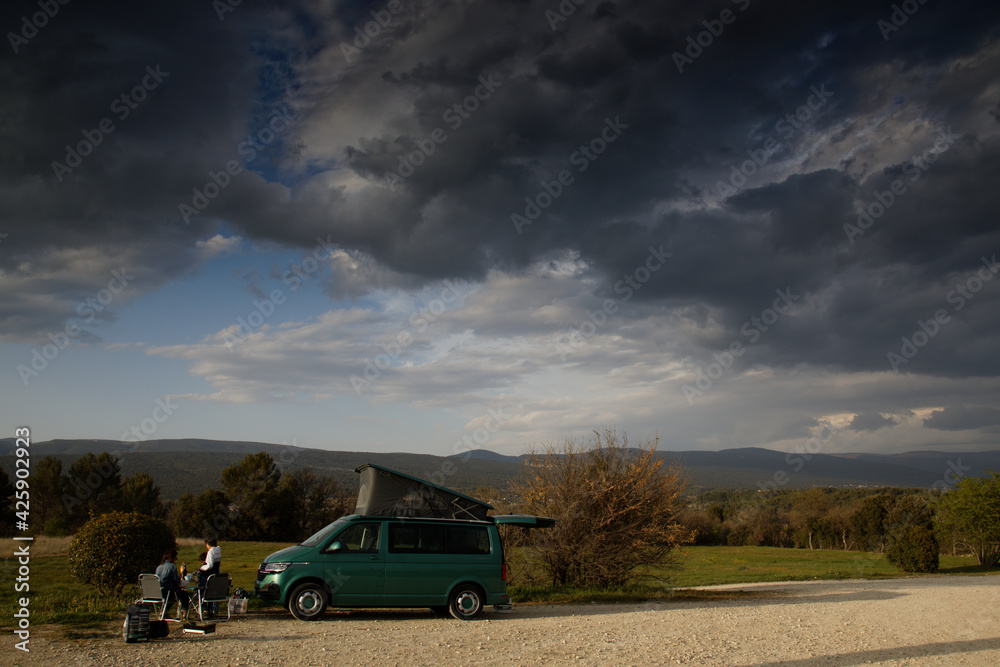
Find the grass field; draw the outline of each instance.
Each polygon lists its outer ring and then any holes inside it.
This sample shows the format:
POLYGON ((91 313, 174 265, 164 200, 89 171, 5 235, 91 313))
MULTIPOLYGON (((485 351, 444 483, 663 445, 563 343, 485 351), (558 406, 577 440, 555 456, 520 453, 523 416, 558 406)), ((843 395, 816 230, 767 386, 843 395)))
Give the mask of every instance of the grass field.
MULTIPOLYGON (((731 598, 750 594, 735 592, 703 591, 677 591, 691 587, 720 584, 819 579, 880 578, 907 576, 885 560, 884 555, 853 552, 818 550, 814 551, 760 547, 689 547, 682 550, 679 570, 654 573, 644 585, 612 590, 559 588, 539 586, 509 588, 516 603, 571 602, 624 602, 652 598, 681 599, 731 598)), ((137 588, 128 589, 117 599, 103 598, 69 574, 66 553, 70 544, 67 538, 41 538, 33 544, 29 580, 31 591, 31 625, 60 624, 69 638, 106 635, 109 622, 119 619, 125 606, 137 597, 137 588)), ((269 554, 288 545, 284 543, 228 543, 223 543, 223 570, 232 574, 234 586, 252 590, 258 565, 269 554)), ((11 557, 0 558, 0 628, 11 629, 16 597, 24 595, 14 591, 18 563, 11 557)), ((953 574, 998 573, 1000 568, 989 570, 979 567, 972 557, 941 556, 941 575, 953 574)), ((180 542, 178 563, 186 562, 190 570, 198 564, 198 554, 205 548, 192 539, 180 542)), ((262 603, 251 600, 251 609, 261 607, 262 603)))
MULTIPOLYGON (((681 569, 669 574, 671 586, 680 587, 701 586, 719 584, 821 579, 880 578, 910 576, 889 563, 883 554, 833 550, 811 550, 764 547, 687 547, 682 550, 681 569)), ((999 572, 998 569, 989 570, 979 567, 973 557, 940 556, 940 574, 999 572)))

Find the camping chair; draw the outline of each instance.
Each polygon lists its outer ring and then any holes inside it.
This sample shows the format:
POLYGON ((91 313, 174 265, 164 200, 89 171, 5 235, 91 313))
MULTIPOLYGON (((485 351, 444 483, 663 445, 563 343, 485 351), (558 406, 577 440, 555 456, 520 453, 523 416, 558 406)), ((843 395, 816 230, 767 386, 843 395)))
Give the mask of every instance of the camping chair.
MULTIPOLYGON (((159 579, 157 575, 149 573, 143 573, 139 578, 141 597, 137 602, 144 603, 148 603, 154 605, 154 613, 156 603, 161 605, 159 619, 164 620, 166 613, 171 601, 171 594, 168 590, 165 595, 161 587, 159 579)), ((180 618, 167 620, 180 622, 180 618)), ((180 604, 178 604, 178 613, 180 613, 180 604)))
POLYGON ((231 612, 228 604, 229 594, 229 590, 231 586, 231 578, 229 574, 225 573, 219 573, 208 577, 205 588, 198 591, 198 603, 199 615, 202 621, 204 621, 204 604, 224 602, 227 610, 227 622, 231 617, 231 612))

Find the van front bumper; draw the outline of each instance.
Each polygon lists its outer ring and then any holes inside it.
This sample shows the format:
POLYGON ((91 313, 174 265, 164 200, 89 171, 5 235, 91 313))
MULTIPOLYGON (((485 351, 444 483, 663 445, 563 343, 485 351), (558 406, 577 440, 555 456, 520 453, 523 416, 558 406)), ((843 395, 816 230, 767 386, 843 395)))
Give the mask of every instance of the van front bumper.
POLYGON ((272 601, 276 601, 280 599, 280 589, 278 585, 273 583, 262 586, 255 584, 255 592, 256 596, 262 599, 272 601))

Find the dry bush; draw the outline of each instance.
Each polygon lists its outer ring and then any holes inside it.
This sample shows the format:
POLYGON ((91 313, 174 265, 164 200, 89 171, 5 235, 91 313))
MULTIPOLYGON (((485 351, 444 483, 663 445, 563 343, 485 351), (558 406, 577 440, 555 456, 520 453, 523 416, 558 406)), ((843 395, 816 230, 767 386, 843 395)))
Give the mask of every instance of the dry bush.
POLYGON ((566 441, 561 446, 549 445, 539 451, 529 452, 526 473, 514 483, 514 491, 523 498, 524 512, 558 519, 554 528, 531 531, 527 550, 540 564, 554 585, 571 584, 585 586, 625 585, 648 575, 651 569, 672 566, 674 548, 692 540, 692 532, 681 523, 680 514, 686 505, 682 495, 684 485, 678 468, 665 466, 656 452, 657 440, 647 439, 636 447, 630 447, 627 434, 606 428, 585 442, 566 441))

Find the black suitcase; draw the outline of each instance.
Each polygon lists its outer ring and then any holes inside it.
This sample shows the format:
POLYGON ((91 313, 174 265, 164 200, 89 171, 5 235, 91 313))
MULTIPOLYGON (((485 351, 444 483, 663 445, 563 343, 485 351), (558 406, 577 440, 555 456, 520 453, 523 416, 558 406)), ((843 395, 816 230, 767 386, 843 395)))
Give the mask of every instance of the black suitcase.
POLYGON ((127 608, 125 619, 123 626, 123 638, 126 643, 134 643, 139 640, 148 641, 150 637, 150 620, 151 606, 147 604, 132 604, 127 608))

